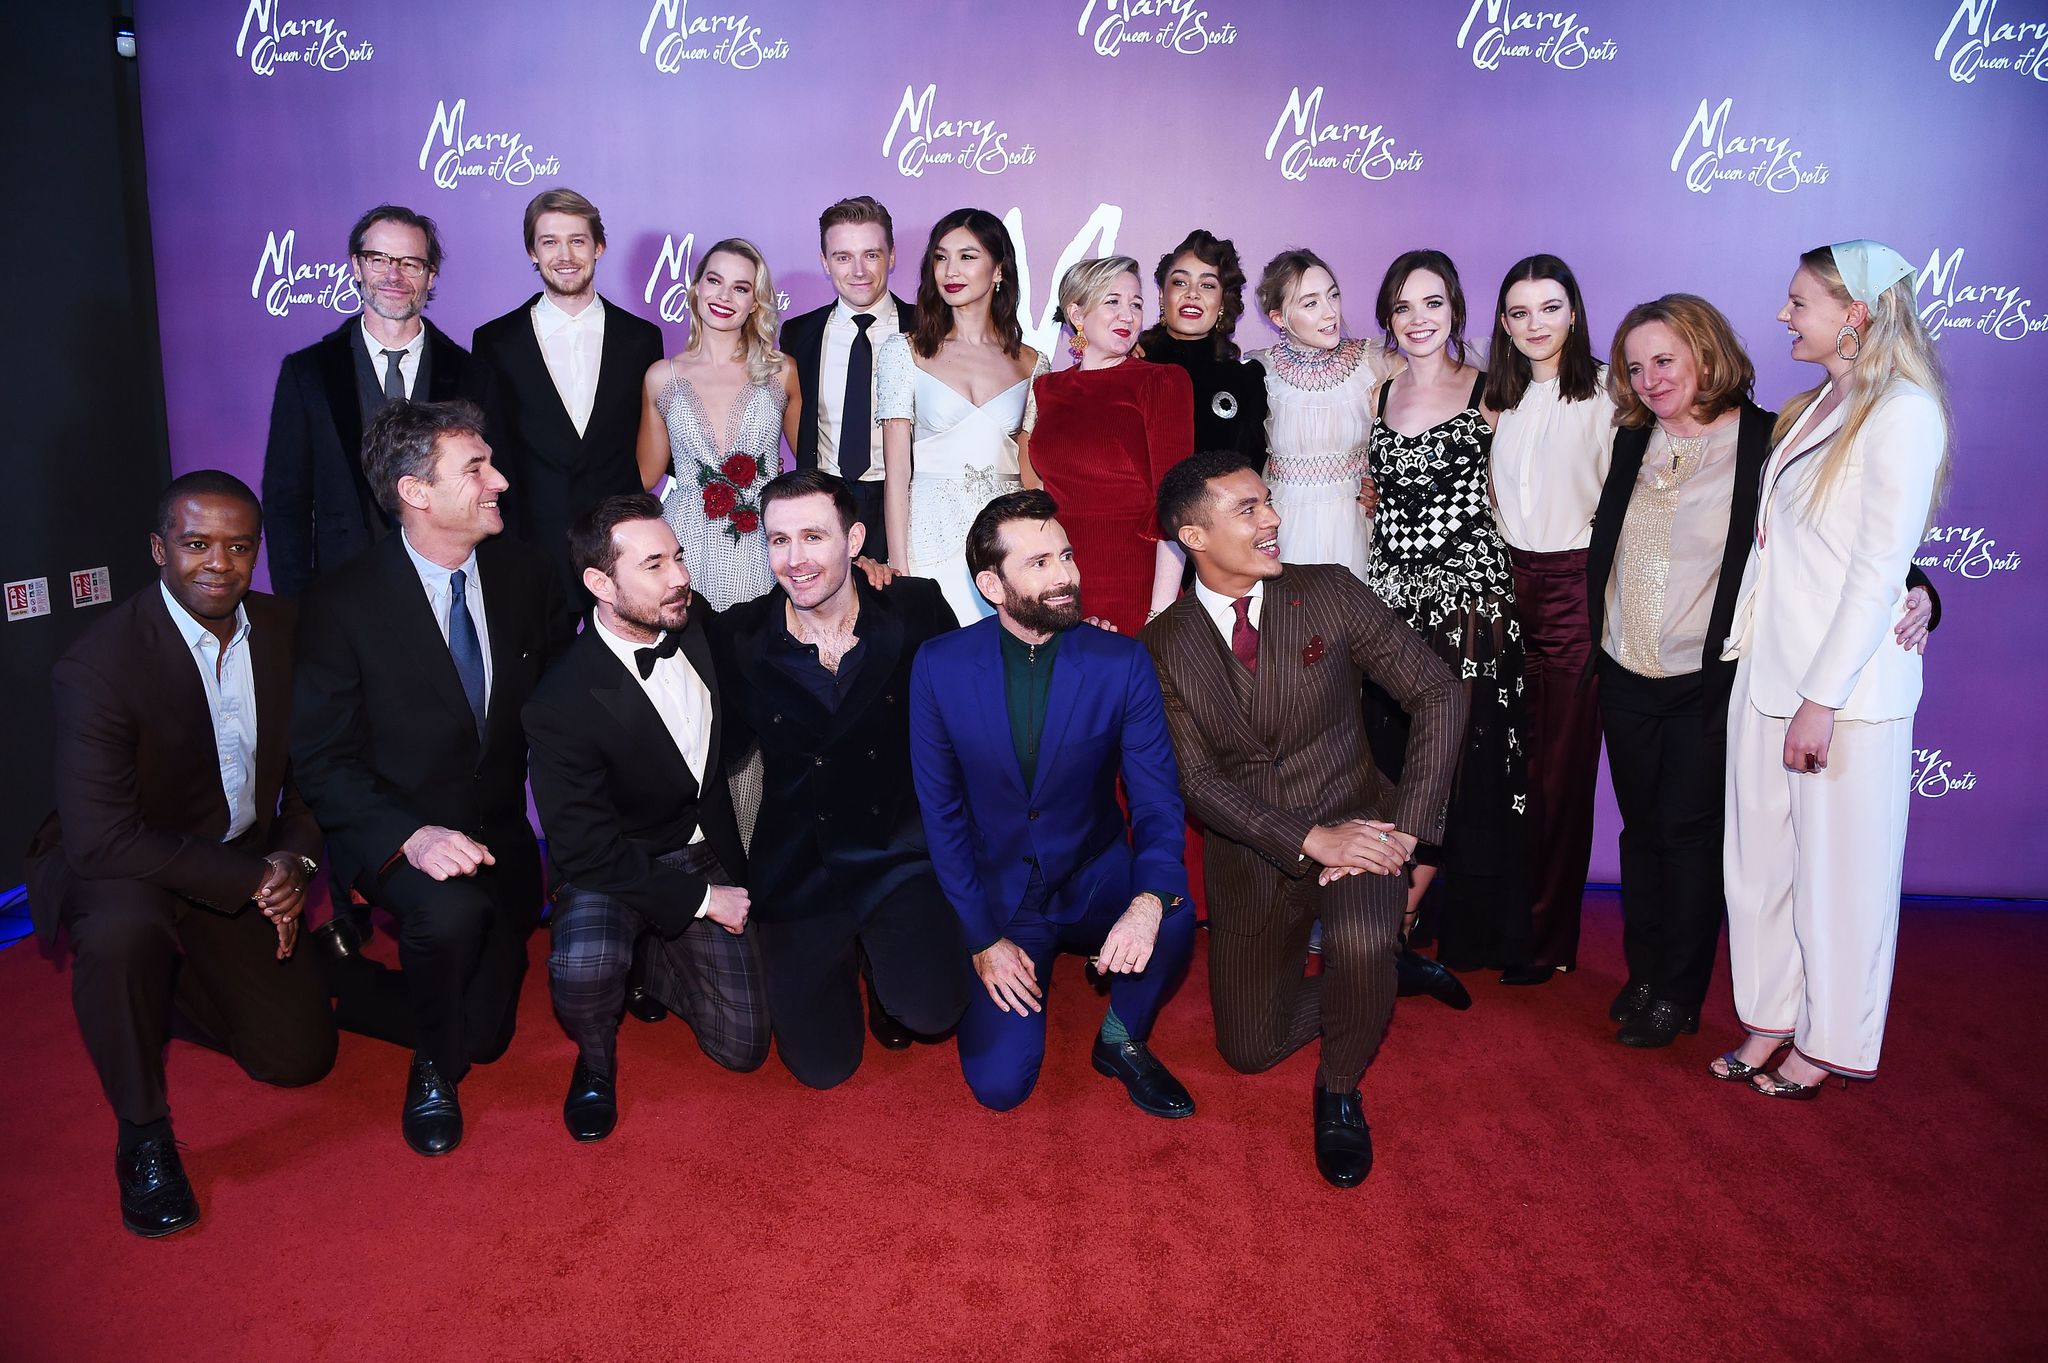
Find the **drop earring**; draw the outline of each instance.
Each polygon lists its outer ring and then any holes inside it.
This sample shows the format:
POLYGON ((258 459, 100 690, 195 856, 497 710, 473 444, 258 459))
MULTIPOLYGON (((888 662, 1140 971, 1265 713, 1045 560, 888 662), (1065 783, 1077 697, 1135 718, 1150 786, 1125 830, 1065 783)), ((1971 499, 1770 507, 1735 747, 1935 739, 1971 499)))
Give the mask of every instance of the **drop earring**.
POLYGON ((1860 353, 1861 346, 1860 336, 1855 327, 1845 324, 1838 333, 1835 342, 1835 352, 1838 358, 1846 362, 1854 362, 1860 353), (1843 344, 1846 339, 1856 340, 1856 348, 1847 354, 1843 353, 1843 344))
POLYGON ((1067 342, 1067 348, 1072 358, 1078 363, 1083 357, 1087 344, 1084 335, 1077 329, 1067 342))

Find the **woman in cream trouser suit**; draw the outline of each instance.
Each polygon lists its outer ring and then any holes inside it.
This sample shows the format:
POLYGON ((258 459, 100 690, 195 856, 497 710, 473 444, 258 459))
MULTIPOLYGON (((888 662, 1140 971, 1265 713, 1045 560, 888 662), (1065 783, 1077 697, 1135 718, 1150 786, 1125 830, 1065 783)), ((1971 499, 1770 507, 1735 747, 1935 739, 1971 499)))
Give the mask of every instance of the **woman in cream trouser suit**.
POLYGON ((1786 404, 1763 478, 1761 506, 1725 656, 1739 659, 1729 716, 1724 861, 1735 1006, 1749 1037, 1710 1068, 1718 1078, 1749 1081, 1767 1096, 1811 1098, 1829 1072, 1866 1079, 1876 1072, 1893 970, 1909 792, 1912 717, 1922 691, 1920 653, 1885 645, 1903 608, 1903 579, 1946 471, 1947 421, 1942 385, 1914 306, 1911 266, 1877 242, 1852 242, 1804 254, 1779 318, 1792 330, 1792 357, 1823 365, 1829 376, 1819 390, 1786 404), (1793 1048, 1774 1071, 1764 1066, 1788 1040, 1793 1048))

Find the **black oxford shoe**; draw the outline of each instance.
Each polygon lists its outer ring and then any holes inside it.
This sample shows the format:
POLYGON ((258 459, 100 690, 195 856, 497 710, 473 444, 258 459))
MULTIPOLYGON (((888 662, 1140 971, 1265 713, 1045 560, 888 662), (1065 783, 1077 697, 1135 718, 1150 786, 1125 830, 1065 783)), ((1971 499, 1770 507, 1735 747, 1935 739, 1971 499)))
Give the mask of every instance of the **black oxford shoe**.
POLYGON ((199 1218, 199 1209, 178 1154, 175 1139, 167 1135, 143 1141, 126 1154, 117 1152, 115 1160, 123 1224, 129 1231, 145 1238, 161 1238, 196 1224, 199 1218))
POLYGON ((1549 964, 1530 963, 1505 969, 1499 978, 1500 984, 1512 986, 1534 986, 1548 983, 1556 972, 1549 964))
POLYGON ((667 1007, 643 988, 637 985, 629 988, 625 1000, 625 1012, 645 1023, 657 1023, 668 1015, 667 1007))
POLYGON ((312 933, 325 961, 336 965, 361 957, 365 936, 352 918, 338 914, 312 933))
POLYGON ((1318 1082, 1314 1091, 1314 1143, 1317 1168, 1326 1181, 1339 1188, 1357 1187, 1370 1171, 1374 1159, 1370 1130, 1363 1116, 1361 1096, 1356 1089, 1344 1094, 1331 1094, 1318 1082))
POLYGON ((870 979, 866 982, 867 1016, 869 1029, 876 1041, 886 1049, 896 1051, 907 1049, 913 1044, 914 1034, 886 1011, 870 979))
POLYGON ((416 1152, 426 1157, 448 1153, 459 1145, 463 1132, 463 1122, 455 1085, 442 1078, 433 1062, 416 1052, 411 1065, 402 1117, 402 1131, 407 1144, 416 1152))
POLYGON ((1649 1006, 1652 998, 1652 988, 1649 984, 1630 982, 1617 994, 1610 1007, 1608 1018, 1617 1023, 1628 1023, 1639 1013, 1649 1006))
POLYGON ((1624 1045, 1640 1048, 1657 1048, 1670 1045, 1680 1032, 1695 1034, 1700 1030, 1698 1012, 1686 1013, 1675 1002, 1668 1000, 1654 1000, 1619 1029, 1616 1039, 1624 1045))
POLYGON ((1186 1090, 1157 1059, 1143 1042, 1132 1040, 1112 1044, 1098 1035, 1092 1053, 1092 1065, 1099 1073, 1122 1081, 1132 1102, 1143 1111, 1162 1118, 1181 1118, 1194 1114, 1194 1104, 1186 1090))
POLYGON ((617 1118, 614 1078, 596 1075, 579 1056, 574 1066, 563 1110, 565 1124, 570 1134, 579 1142, 591 1142, 603 1139, 613 1131, 617 1118))
POLYGON ((1452 1008, 1461 1011, 1472 1007, 1472 999, 1466 987, 1442 964, 1413 950, 1403 949, 1396 957, 1397 994, 1403 997, 1421 995, 1433 997, 1452 1008))

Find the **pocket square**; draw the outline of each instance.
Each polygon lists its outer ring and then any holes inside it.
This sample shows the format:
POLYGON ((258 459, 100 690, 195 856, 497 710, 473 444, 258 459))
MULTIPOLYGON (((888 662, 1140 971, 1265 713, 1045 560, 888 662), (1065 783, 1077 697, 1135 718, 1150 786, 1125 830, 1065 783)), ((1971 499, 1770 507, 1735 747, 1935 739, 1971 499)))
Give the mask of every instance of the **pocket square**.
POLYGON ((1304 666, 1311 666, 1322 660, 1326 653, 1324 642, 1319 634, 1313 635, 1302 651, 1302 661, 1304 666))

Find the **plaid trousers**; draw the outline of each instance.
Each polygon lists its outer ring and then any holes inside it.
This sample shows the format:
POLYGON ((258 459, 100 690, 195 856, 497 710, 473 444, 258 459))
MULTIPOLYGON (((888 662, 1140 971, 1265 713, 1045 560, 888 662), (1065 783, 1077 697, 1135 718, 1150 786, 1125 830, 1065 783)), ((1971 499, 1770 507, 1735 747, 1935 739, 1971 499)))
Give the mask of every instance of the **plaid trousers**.
MULTIPOLYGON (((622 1015, 636 940, 648 935, 645 988, 651 995, 690 1024, 704 1053, 730 1070, 749 1071, 762 1065, 768 1052, 771 1030, 760 966, 751 929, 736 935, 706 917, 697 918, 675 939, 652 933, 641 913, 610 895, 564 884, 557 893, 552 921, 552 948, 548 963, 552 999, 559 1019, 592 1071, 607 1076, 615 1074, 617 1028, 622 1015)), ((731 884, 713 852, 700 843, 659 858, 664 862, 700 874, 714 884, 731 884)))

